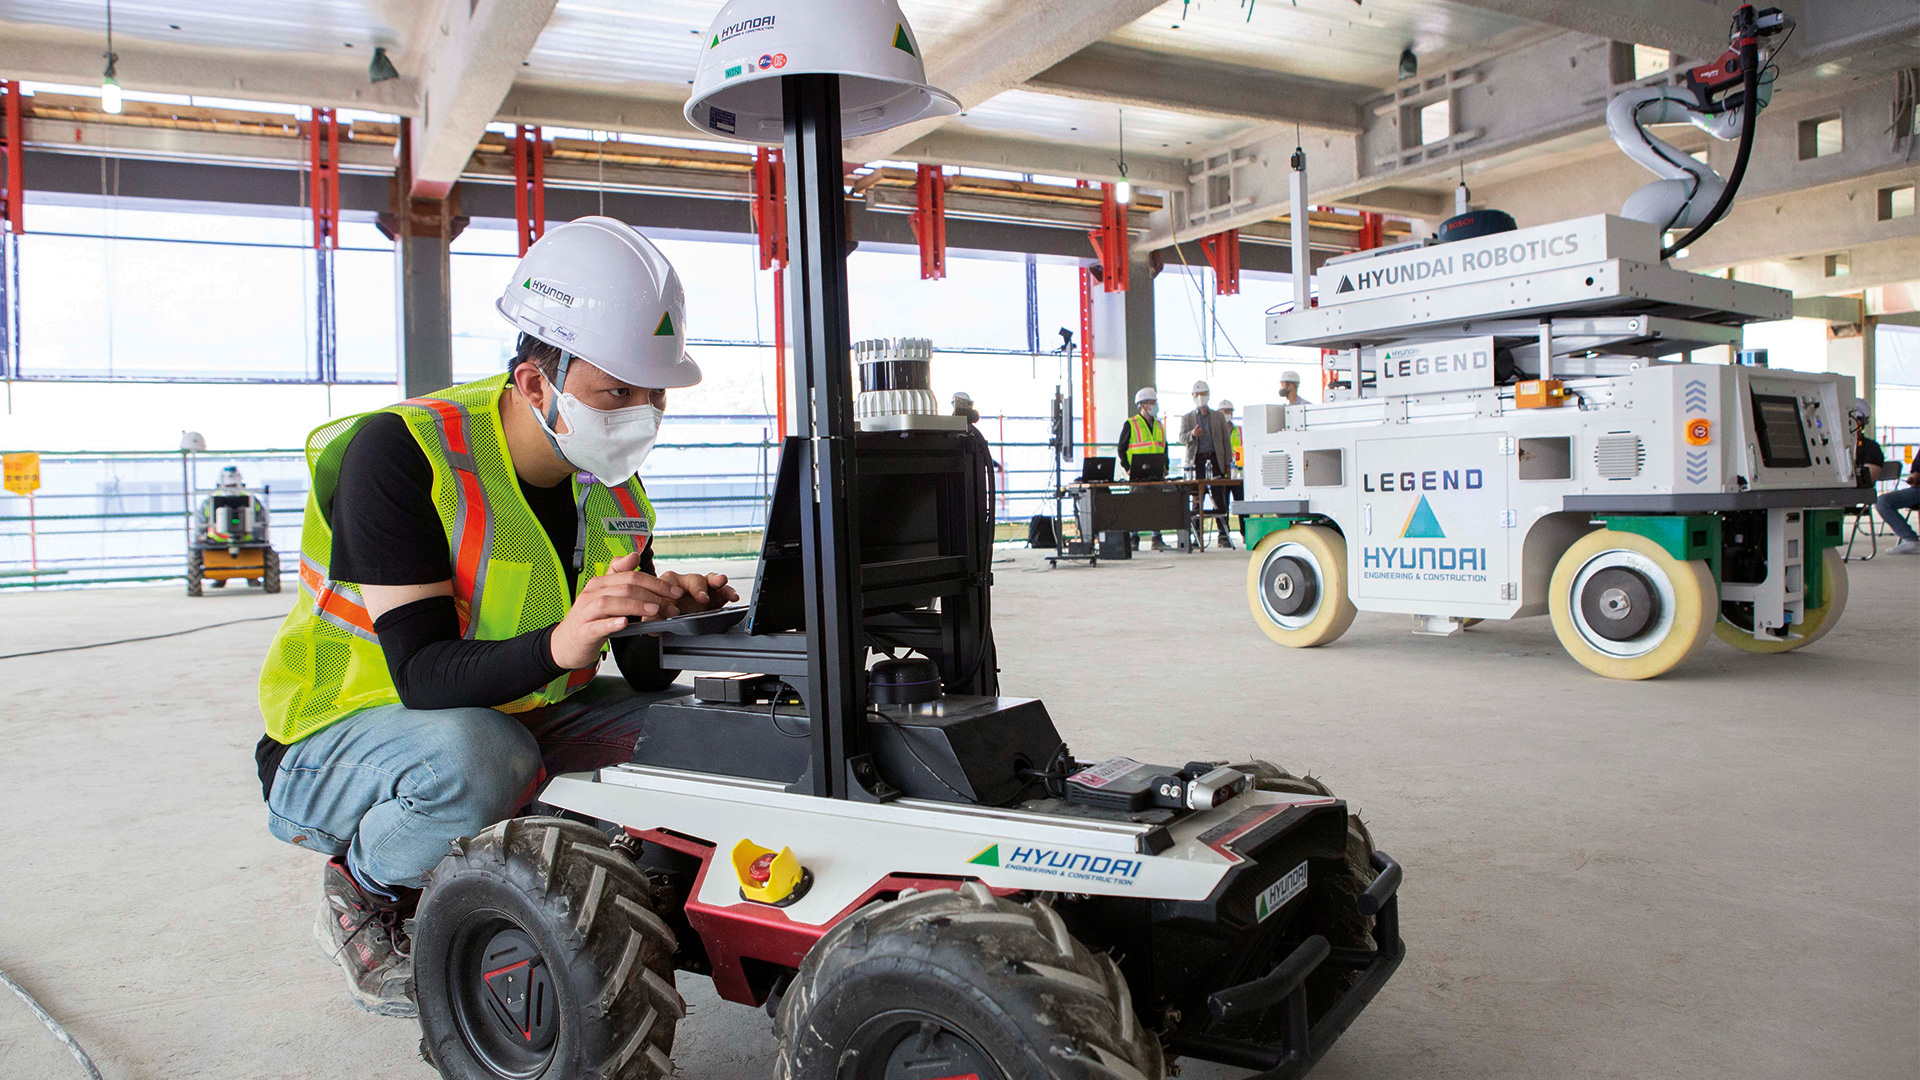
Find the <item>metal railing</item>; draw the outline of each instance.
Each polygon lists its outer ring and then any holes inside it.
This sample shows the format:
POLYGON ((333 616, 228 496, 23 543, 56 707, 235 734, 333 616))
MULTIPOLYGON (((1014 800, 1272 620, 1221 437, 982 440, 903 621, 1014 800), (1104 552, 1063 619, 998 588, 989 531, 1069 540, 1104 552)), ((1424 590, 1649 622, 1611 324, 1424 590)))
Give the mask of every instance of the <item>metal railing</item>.
MULTIPOLYGON (((272 541, 289 573, 295 565, 309 491, 303 451, 272 449, 215 453, 83 451, 41 454, 42 489, 31 498, 0 494, 0 589, 126 585, 183 579, 194 513, 224 467, 235 464, 267 505, 272 541)), ((712 551, 746 551, 748 537, 762 528, 779 457, 770 416, 685 416, 673 418, 671 432, 693 440, 659 444, 642 474, 659 515, 658 534, 677 551, 698 554, 706 537, 712 551)), ((995 520, 1013 524, 1053 510, 1053 465, 1046 417, 986 416, 978 424, 997 462, 995 520)))

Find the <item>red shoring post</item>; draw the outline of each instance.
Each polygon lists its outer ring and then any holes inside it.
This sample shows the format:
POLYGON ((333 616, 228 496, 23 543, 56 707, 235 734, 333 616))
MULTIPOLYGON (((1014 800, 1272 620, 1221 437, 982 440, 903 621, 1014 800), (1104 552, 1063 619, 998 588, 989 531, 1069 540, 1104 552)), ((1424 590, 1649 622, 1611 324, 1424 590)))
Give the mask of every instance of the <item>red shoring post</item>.
POLYGON ((314 107, 308 129, 310 178, 310 204, 313 223, 313 246, 316 250, 325 247, 339 248, 339 132, 334 109, 314 107))
POLYGON ((916 183, 917 209, 909 214, 909 223, 919 245, 921 280, 937 280, 945 278, 946 248, 946 215, 945 196, 948 183, 942 166, 921 164, 917 168, 916 183))
POLYGON ((545 210, 544 205, 544 163, 547 148, 539 125, 516 125, 510 146, 515 178, 516 230, 519 254, 524 255, 544 233, 545 210))
POLYGON ((1202 238, 1201 245, 1204 254, 1215 275, 1215 295, 1237 295, 1240 290, 1240 256, 1238 230, 1234 229, 1202 238))
POLYGON ((786 216, 784 184, 783 153, 778 149, 761 147, 756 150, 750 208, 755 227, 761 269, 773 270, 774 336, 776 387, 776 427, 782 439, 787 433, 786 342, 786 316, 784 290, 784 274, 787 262, 786 216))
POLYGON ((1088 233, 1101 267, 1101 279, 1103 292, 1125 291, 1129 284, 1129 258, 1126 208, 1116 201, 1113 184, 1101 183, 1103 197, 1100 226, 1088 233))
POLYGON ((1096 452, 1097 438, 1094 411, 1094 358, 1092 274, 1088 268, 1081 268, 1079 272, 1080 316, 1080 351, 1082 438, 1085 455, 1091 456, 1096 452))
POLYGON ((23 216, 25 196, 23 176, 24 151, 23 136, 24 97, 18 80, 0 81, 0 90, 4 91, 5 118, 4 128, 0 128, 0 150, 4 150, 6 160, 3 179, 0 183, 0 228, 18 235, 24 232, 23 216))
POLYGON ((1361 213, 1362 223, 1358 243, 1358 250, 1366 250, 1382 246, 1384 242, 1384 215, 1374 212, 1363 212, 1361 213))

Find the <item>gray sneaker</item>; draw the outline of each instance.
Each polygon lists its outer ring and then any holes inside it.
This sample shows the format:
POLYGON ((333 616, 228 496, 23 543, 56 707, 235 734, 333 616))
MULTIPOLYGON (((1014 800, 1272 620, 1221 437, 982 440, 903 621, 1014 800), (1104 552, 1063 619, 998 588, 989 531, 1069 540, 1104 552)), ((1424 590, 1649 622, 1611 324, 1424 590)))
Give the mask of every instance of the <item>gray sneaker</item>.
POLYGON ((1888 550, 1887 554, 1920 554, 1920 540, 1901 540, 1888 550))
POLYGON ((340 857, 329 860, 323 871, 323 902, 313 930, 317 941, 345 974, 351 1000, 361 1008, 380 1016, 407 1018, 418 1016, 413 997, 413 970, 411 952, 411 913, 418 900, 418 890, 412 890, 398 902, 367 893, 357 885, 340 857))

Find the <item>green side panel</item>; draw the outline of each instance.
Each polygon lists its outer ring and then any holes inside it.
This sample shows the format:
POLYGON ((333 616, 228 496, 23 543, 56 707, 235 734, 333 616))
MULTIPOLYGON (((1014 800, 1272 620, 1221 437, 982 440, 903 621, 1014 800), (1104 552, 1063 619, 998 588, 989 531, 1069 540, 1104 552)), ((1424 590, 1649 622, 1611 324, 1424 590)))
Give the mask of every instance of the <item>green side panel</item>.
POLYGON ((1716 515, 1599 515, 1599 519, 1610 529, 1644 536, 1660 545, 1669 555, 1681 561, 1703 560, 1708 563, 1717 583, 1719 579, 1722 540, 1721 519, 1716 515))
POLYGON ((1285 530, 1299 524, 1321 523, 1322 519, 1316 516, 1245 516, 1242 530, 1245 543, 1250 550, 1271 533, 1285 530))
POLYGON ((1845 508, 1806 509, 1803 513, 1804 536, 1804 608, 1812 612, 1826 603, 1827 580, 1825 550, 1841 546, 1845 538, 1845 508))

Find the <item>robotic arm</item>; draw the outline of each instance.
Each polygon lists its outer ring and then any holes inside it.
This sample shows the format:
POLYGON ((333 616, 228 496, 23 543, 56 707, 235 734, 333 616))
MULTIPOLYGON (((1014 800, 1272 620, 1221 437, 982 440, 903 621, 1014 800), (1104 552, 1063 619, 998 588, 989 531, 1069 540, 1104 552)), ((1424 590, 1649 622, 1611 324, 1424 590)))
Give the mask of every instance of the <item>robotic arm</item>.
POLYGON ((1611 100, 1607 113, 1608 128, 1622 152, 1662 178, 1639 189, 1625 202, 1620 215, 1668 230, 1687 227, 1689 234, 1661 252, 1664 259, 1705 233, 1724 213, 1738 187, 1750 155, 1754 120, 1770 98, 1775 73, 1761 53, 1760 39, 1792 29, 1793 21, 1775 8, 1758 11, 1745 4, 1734 13, 1729 49, 1713 62, 1689 71, 1684 86, 1650 86, 1627 91, 1611 100), (1739 138, 1739 151, 1730 177, 1723 179, 1709 166, 1652 134, 1649 125, 1689 122, 1723 142, 1739 138))

